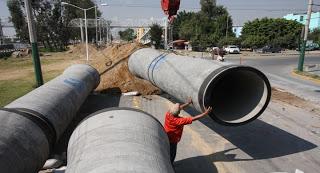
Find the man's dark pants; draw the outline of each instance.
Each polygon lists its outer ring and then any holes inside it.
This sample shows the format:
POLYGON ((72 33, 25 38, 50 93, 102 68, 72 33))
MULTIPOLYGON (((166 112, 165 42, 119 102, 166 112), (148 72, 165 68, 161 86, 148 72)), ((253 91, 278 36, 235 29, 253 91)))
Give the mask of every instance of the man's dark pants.
POLYGON ((177 143, 170 143, 170 158, 172 165, 174 161, 176 156, 177 148, 177 143))

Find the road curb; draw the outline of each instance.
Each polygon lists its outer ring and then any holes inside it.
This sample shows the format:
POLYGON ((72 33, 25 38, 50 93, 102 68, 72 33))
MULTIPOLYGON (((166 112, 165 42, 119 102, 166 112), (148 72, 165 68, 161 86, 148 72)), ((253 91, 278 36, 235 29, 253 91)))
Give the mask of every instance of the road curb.
POLYGON ((293 70, 292 69, 291 74, 292 76, 297 77, 301 79, 308 80, 315 83, 320 85, 320 80, 318 79, 314 79, 314 78, 303 75, 297 73, 293 70))

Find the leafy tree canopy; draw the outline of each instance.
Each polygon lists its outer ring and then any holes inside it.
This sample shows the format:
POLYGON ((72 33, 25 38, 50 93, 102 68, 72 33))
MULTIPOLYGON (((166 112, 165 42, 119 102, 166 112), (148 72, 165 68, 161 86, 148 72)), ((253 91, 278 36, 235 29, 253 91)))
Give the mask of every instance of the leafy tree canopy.
POLYGON ((232 19, 229 15, 227 10, 222 6, 216 6, 214 0, 200 0, 201 7, 201 11, 197 12, 187 12, 183 11, 178 13, 177 18, 173 24, 173 39, 181 39, 190 40, 195 50, 203 50, 208 47, 213 46, 217 46, 220 40, 227 36, 230 37, 234 37, 232 30, 232 19))
MULTIPOLYGON (((32 13, 34 14, 36 30, 38 41, 50 50, 63 50, 67 45, 70 39, 80 39, 80 28, 72 28, 68 27, 69 22, 73 19, 80 18, 84 18, 83 11, 67 5, 62 7, 61 0, 52 1, 44 0, 32 0, 31 7, 32 5, 32 13)), ((11 20, 14 25, 17 35, 22 42, 28 42, 28 33, 26 15, 24 12, 24 0, 7 0, 7 6, 11 15, 11 20)), ((76 1, 72 0, 64 0, 64 2, 70 3, 83 8, 87 8, 91 7, 95 5, 91 0, 80 0, 76 1)), ((88 34, 89 40, 95 37, 95 29, 91 28, 93 29, 88 29, 88 34)), ((88 11, 87 12, 87 18, 95 18, 95 10, 93 9, 88 11)), ((101 16, 101 12, 98 10, 96 15, 101 16)))
POLYGON ((303 25, 295 21, 288 20, 284 19, 262 18, 264 19, 258 19, 245 23, 242 32, 242 46, 254 48, 252 47, 259 47, 267 45, 279 46, 283 48, 295 48, 298 44, 298 40, 300 36, 303 25))
POLYGON ((119 31, 120 39, 127 41, 133 41, 131 40, 135 39, 135 37, 134 30, 130 28, 127 29, 123 31, 119 31))
POLYGON ((156 49, 161 48, 162 42, 161 43, 162 37, 163 28, 160 25, 156 24, 152 24, 150 27, 150 37, 151 41, 154 45, 156 49))

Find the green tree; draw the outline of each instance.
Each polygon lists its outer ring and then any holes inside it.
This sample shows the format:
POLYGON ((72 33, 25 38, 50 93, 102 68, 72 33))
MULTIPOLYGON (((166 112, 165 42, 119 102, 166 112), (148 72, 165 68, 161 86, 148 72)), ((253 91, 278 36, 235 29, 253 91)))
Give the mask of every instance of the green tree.
POLYGON ((221 39, 220 39, 218 43, 218 46, 221 47, 228 45, 241 45, 241 39, 234 37, 225 37, 221 39))
POLYGON ((197 12, 187 12, 183 11, 178 14, 176 19, 173 24, 173 39, 181 39, 190 40, 192 45, 195 50, 203 50, 208 47, 217 46, 220 40, 225 38, 227 33, 227 38, 234 37, 232 30, 232 19, 229 15, 227 10, 222 6, 216 6, 215 1, 211 0, 200 0, 201 7, 201 11, 197 12))
POLYGON ((202 13, 206 16, 210 18, 217 16, 215 15, 216 9, 216 7, 215 9, 216 5, 215 1, 211 0, 200 0, 201 9, 201 13, 202 13))
POLYGON ((275 46, 280 46, 283 48, 294 48, 298 46, 297 41, 300 36, 302 26, 299 22, 283 19, 262 18, 264 19, 258 19, 245 23, 243 28, 241 37, 243 41, 243 45, 242 46, 254 48, 252 47, 260 47, 269 44, 275 46))
MULTIPOLYGON (((80 33, 78 28, 70 28, 69 24, 72 19, 80 18, 84 18, 83 11, 69 6, 61 6, 61 0, 54 1, 42 0, 32 0, 31 7, 32 5, 32 12, 35 18, 35 24, 37 32, 38 42, 42 43, 46 48, 52 51, 54 50, 59 51, 65 49, 70 39, 80 39, 80 33)), ((23 0, 8 0, 7 5, 11 15, 11 19, 14 26, 17 34, 20 38, 22 42, 28 42, 28 32, 26 18, 24 12, 24 5, 23 0)), ((71 3, 78 6, 83 8, 87 8, 91 7, 95 5, 91 0, 82 0, 76 1, 68 0, 64 0, 64 2, 71 3)), ((90 40, 95 37, 95 29, 91 27, 88 31, 88 39, 90 40)), ((87 18, 95 18, 95 14, 94 10, 87 11, 87 18)), ((98 16, 102 15, 98 9, 98 16)))
POLYGON ((134 30, 130 28, 127 29, 123 31, 119 31, 120 39, 127 41, 131 41, 135 39, 136 37, 134 33, 134 30))
POLYGON ((245 37, 241 43, 242 48, 243 47, 254 48, 258 48, 264 46, 268 42, 268 38, 263 36, 257 35, 251 35, 247 37, 245 37))
POLYGON ((7 1, 7 6, 9 10, 11 16, 10 19, 14 26, 16 33, 17 37, 23 42, 27 42, 29 39, 27 23, 26 23, 24 14, 21 8, 21 2, 18 0, 11 0, 7 1))
POLYGON ((310 33, 308 36, 308 39, 311 40, 312 40, 316 43, 320 44, 320 29, 318 28, 316 29, 315 29, 311 32, 310 33))
POLYGON ((151 41, 154 45, 156 49, 162 48, 162 44, 161 40, 162 42, 162 37, 163 29, 160 25, 156 24, 152 24, 150 27, 150 37, 151 41))

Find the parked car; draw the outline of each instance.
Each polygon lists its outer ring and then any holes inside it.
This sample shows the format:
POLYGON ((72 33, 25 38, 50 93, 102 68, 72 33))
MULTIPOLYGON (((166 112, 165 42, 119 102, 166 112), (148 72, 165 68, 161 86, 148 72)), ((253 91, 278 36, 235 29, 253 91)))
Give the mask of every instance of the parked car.
POLYGON ((280 53, 282 49, 280 47, 267 45, 267 46, 262 47, 262 48, 256 49, 254 50, 258 53, 280 53))
POLYGON ((236 54, 240 53, 240 51, 239 47, 238 47, 234 45, 229 45, 224 49, 225 51, 226 52, 230 54, 235 53, 236 54))
MULTIPOLYGON (((319 44, 315 43, 307 43, 306 46, 305 51, 310 51, 319 50, 319 44)), ((300 51, 300 49, 298 48, 295 50, 300 51)), ((302 47, 302 45, 299 46, 302 47)))

